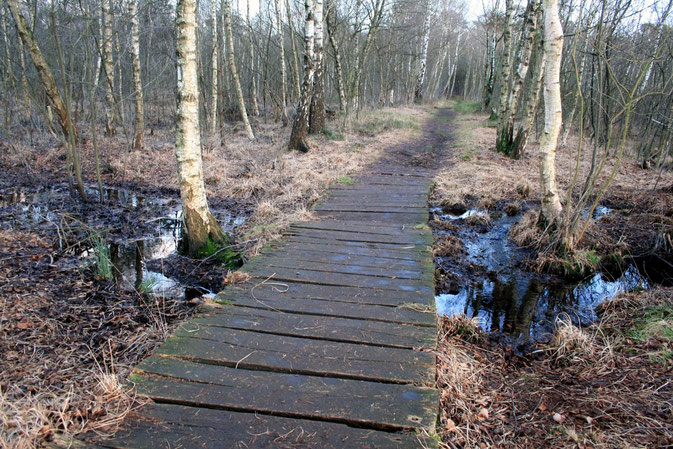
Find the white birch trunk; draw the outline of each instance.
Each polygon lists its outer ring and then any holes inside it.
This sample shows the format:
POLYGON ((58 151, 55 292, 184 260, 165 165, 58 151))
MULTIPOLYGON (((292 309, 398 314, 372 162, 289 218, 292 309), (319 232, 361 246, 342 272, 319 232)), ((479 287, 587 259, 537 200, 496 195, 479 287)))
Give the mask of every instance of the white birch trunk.
POLYGON ((115 111, 114 88, 115 83, 114 80, 115 75, 113 59, 112 15, 110 9, 109 0, 101 0, 103 23, 103 40, 102 44, 103 64, 105 79, 106 105, 106 134, 113 135, 116 133, 116 123, 117 123, 115 111))
POLYGON ((256 68, 255 69, 256 63, 253 38, 253 30, 250 18, 250 0, 247 0, 246 4, 247 10, 246 14, 248 30, 248 39, 249 49, 250 65, 251 69, 250 74, 251 78, 250 93, 250 98, 252 111, 251 112, 253 116, 259 116, 259 108, 257 99, 256 68))
POLYGON ((199 122, 199 100, 196 49, 196 0, 178 0, 176 16, 177 34, 177 96, 176 155, 184 221, 187 231, 189 253, 194 255, 207 246, 209 241, 222 242, 225 238, 224 233, 210 212, 207 201, 203 175, 199 122))
POLYGON ((255 137, 248 118, 246 107, 235 61, 234 52, 232 27, 231 22, 231 0, 224 0, 224 13, 229 60, 230 69, 237 97, 239 109, 241 116, 247 135, 250 140, 254 140, 255 137))
POLYGON ((131 25, 132 41, 131 50, 133 69, 133 75, 135 99, 135 110, 134 133, 133 148, 137 149, 141 149, 143 145, 144 123, 144 107, 143 92, 140 57, 140 48, 139 25, 137 15, 136 4, 135 0, 129 0, 129 12, 131 25))
POLYGON ((314 84, 309 117, 309 133, 316 133, 321 131, 325 126, 324 86, 324 28, 323 24, 324 20, 324 5, 323 0, 315 0, 314 8, 315 12, 314 65, 315 74, 314 75, 314 84))
POLYGON ((211 43, 212 47, 211 62, 211 81, 210 104, 209 118, 208 122, 209 126, 209 132, 211 136, 215 135, 217 127, 218 85, 219 74, 218 59, 218 37, 217 14, 217 0, 211 0, 211 43))
POLYGON ((422 101, 423 93, 423 87, 426 71, 427 64, 428 48, 430 29, 430 3, 427 1, 426 7, 423 32, 424 32, 421 50, 421 57, 418 77, 414 93, 414 101, 418 103, 422 101))
POLYGON ((300 97, 292 128, 288 149, 307 152, 310 148, 306 140, 309 122, 309 111, 311 100, 314 81, 314 57, 313 53, 315 33, 314 26, 314 19, 315 9, 313 0, 304 0, 305 17, 305 26, 304 39, 305 43, 304 66, 304 78, 300 97))
POLYGON ((541 213, 547 224, 555 224, 562 213, 562 207, 560 202, 556 180, 555 159, 558 140, 562 124, 562 105, 560 87, 560 74, 563 44, 563 32, 558 9, 558 0, 544 0, 543 4, 544 12, 544 50, 546 57, 546 63, 544 79, 544 98, 545 112, 544 131, 540 140, 541 213))
POLYGON ((275 16, 279 42, 280 54, 280 80, 281 84, 280 89, 280 101, 281 115, 283 126, 286 126, 288 121, 286 109, 287 109, 287 99, 286 94, 287 90, 286 83, 286 66, 285 59, 284 36, 281 15, 281 9, 280 0, 274 0, 275 8, 275 16))

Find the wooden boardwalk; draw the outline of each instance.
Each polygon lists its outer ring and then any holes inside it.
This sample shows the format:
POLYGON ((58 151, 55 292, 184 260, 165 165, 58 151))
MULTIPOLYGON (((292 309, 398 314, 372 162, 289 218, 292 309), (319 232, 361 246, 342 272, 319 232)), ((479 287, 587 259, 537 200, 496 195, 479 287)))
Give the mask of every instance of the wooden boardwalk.
POLYGON ((102 448, 405 448, 436 447, 437 442, 426 434, 434 434, 439 401, 435 385, 435 356, 430 351, 436 344, 436 322, 434 312, 434 268, 430 251, 432 236, 426 224, 428 217, 427 199, 432 180, 428 172, 390 163, 376 167, 350 185, 335 185, 315 208, 321 220, 294 224, 280 243, 275 243, 241 269, 252 277, 242 286, 230 286, 216 296, 218 306, 209 308, 178 328, 171 338, 138 366, 131 378, 139 392, 153 400, 113 438, 94 443, 102 448))

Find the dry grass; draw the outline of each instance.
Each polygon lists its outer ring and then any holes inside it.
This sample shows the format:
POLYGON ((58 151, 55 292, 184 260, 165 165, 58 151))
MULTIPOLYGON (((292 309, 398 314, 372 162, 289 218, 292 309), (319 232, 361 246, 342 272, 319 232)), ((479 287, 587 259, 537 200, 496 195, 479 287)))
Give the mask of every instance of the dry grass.
POLYGON ((438 355, 439 385, 442 390, 442 435, 444 447, 532 448, 537 447, 572 448, 606 448, 669 447, 673 441, 673 393, 670 324, 673 320, 673 291, 669 289, 654 289, 646 292, 623 294, 603 304, 601 322, 585 328, 578 328, 566 317, 558 321, 552 340, 548 343, 539 343, 532 352, 522 355, 513 354, 512 348, 485 338, 476 340, 465 330, 472 327, 464 317, 442 320, 438 355))
MULTIPOLYGON (((495 151, 496 129, 485 114, 461 114, 454 118, 456 140, 451 144, 450 164, 436 176, 437 183, 436 196, 440 203, 443 200, 468 202, 472 199, 481 199, 488 198, 491 204, 518 198, 528 198, 534 201, 539 201, 538 143, 534 136, 524 157, 520 161, 515 161, 495 151)), ((653 188, 657 182, 660 186, 673 184, 673 173, 664 172, 659 180, 655 171, 642 169, 628 154, 618 169, 612 188, 616 195, 626 192, 645 191, 653 188)), ((575 164, 576 152, 579 142, 577 137, 571 135, 566 146, 559 148, 557 155, 557 176, 560 190, 567 189, 575 164)), ((580 180, 589 171, 591 160, 591 143, 586 140, 580 166, 580 180)), ((604 181, 614 166, 614 156, 608 159, 600 181, 604 181)))
POLYGON ((5 390, 0 389, 0 448, 7 449, 39 447, 42 442, 51 440, 57 435, 68 437, 91 431, 101 434, 107 434, 115 431, 124 418, 136 407, 140 405, 131 388, 121 382, 118 373, 91 370, 84 367, 79 374, 82 378, 81 385, 71 386, 65 391, 53 388, 37 392, 25 392, 15 386, 5 390))
POLYGON ((464 252, 464 246, 461 240, 455 236, 449 235, 445 235, 435 240, 432 250, 434 257, 442 257, 455 256, 460 254, 464 252))
MULTIPOLYGON (((265 243, 279 237, 281 232, 292 222, 311 219, 310 208, 328 186, 343 177, 356 175, 381 156, 384 149, 404 141, 416 133, 422 120, 428 116, 426 109, 414 106, 362 113, 359 120, 353 120, 345 130, 315 135, 308 138, 312 148, 307 154, 286 150, 290 129, 281 127, 277 124, 258 122, 256 126, 257 141, 250 142, 242 131, 230 127, 228 140, 222 145, 212 138, 203 146, 210 151, 204 151, 204 176, 211 203, 226 199, 250 205, 254 213, 240 230, 244 240, 255 239, 255 244, 248 247, 249 254, 256 254, 265 243), (368 135, 371 130, 377 131, 375 139, 368 135), (328 137, 337 135, 338 139, 328 137)), ((107 182, 118 183, 129 182, 161 188, 176 188, 176 165, 171 134, 166 130, 163 135, 147 136, 145 150, 123 151, 123 142, 110 140, 104 150, 111 162, 107 182)), ((82 149, 84 161, 93 160, 88 144, 82 149)), ((88 163, 84 171, 91 174, 93 169, 88 163)))
POLYGON ((570 365, 579 364, 587 366, 598 363, 604 364, 610 363, 613 357, 613 351, 612 344, 608 339, 604 337, 599 325, 593 325, 591 331, 589 331, 573 324, 569 316, 566 315, 557 317, 553 334, 549 346, 554 362, 560 365, 570 365))

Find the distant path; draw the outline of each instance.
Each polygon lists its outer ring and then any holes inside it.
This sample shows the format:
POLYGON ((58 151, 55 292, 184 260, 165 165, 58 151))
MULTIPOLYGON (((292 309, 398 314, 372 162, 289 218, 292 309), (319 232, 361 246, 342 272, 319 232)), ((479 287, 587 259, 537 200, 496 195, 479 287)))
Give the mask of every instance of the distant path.
POLYGON ((421 435, 435 432, 439 400, 435 384, 435 357, 429 350, 436 345, 436 323, 434 311, 434 267, 430 250, 432 236, 428 226, 428 196, 432 184, 433 166, 446 133, 438 133, 444 111, 426 125, 419 140, 389 150, 384 159, 350 185, 334 185, 315 209, 321 220, 294 224, 282 239, 242 268, 253 277, 242 286, 228 287, 216 297, 221 306, 210 308, 179 327, 172 337, 137 367, 132 379, 139 393, 153 398, 154 403, 146 406, 112 439, 96 443, 103 448, 405 448, 436 447, 436 440, 421 435))

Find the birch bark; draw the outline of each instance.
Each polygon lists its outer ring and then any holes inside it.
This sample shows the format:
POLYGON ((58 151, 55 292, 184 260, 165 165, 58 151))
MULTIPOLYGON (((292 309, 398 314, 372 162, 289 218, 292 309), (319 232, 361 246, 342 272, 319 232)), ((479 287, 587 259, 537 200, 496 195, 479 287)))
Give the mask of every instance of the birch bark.
POLYGON ((211 243, 221 243, 226 240, 226 236, 211 213, 208 206, 203 176, 199 123, 199 100, 196 52, 196 0, 178 0, 176 15, 177 41, 177 99, 176 154, 183 212, 183 218, 186 228, 189 254, 196 255, 211 243))
POLYGON ((242 91, 239 77, 235 61, 234 52, 232 27, 231 22, 231 0, 224 0, 224 14, 229 58, 230 69, 237 97, 239 109, 241 116, 247 135, 250 140, 254 140, 255 137, 248 118, 246 107, 242 91))
POLYGON ((540 157, 541 205, 542 218, 548 225, 555 225, 562 212, 562 206, 560 202, 556 180, 555 160, 557 145, 562 123, 562 107, 560 87, 560 73, 563 44, 563 32, 559 14, 558 0, 543 0, 544 14, 544 52, 546 56, 546 63, 544 79, 544 92, 545 118, 544 131, 540 140, 540 157))

